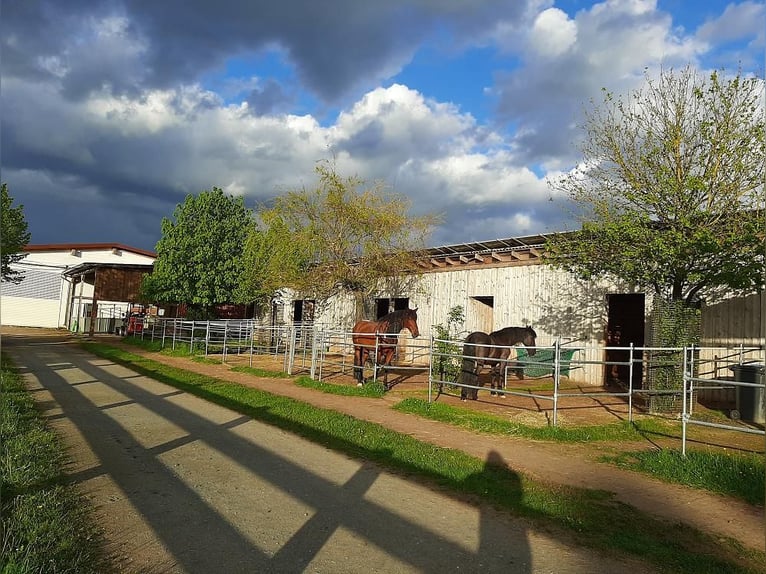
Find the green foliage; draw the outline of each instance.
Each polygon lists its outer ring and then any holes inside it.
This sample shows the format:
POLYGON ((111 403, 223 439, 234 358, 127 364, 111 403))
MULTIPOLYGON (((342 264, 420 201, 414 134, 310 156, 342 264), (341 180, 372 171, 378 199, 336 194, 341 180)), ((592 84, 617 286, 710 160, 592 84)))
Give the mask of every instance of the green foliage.
POLYGON ((585 278, 611 276, 655 292, 664 298, 692 303, 701 293, 720 287, 743 293, 762 286, 764 262, 764 168, 766 157, 764 140, 763 85, 757 78, 736 77, 725 81, 715 72, 703 80, 688 67, 680 72, 664 71, 658 80, 647 79, 646 89, 634 92, 626 101, 606 92, 603 103, 590 110, 586 118, 582 168, 553 184, 581 209, 582 229, 552 237, 547 246, 547 261, 585 278))
POLYGON ((356 177, 343 177, 337 173, 333 164, 322 162, 316 166, 318 181, 315 188, 290 191, 276 198, 273 206, 260 209, 259 214, 265 228, 260 237, 251 236, 245 258, 249 262, 263 261, 258 269, 259 276, 251 277, 246 292, 251 298, 271 292, 276 287, 289 287, 307 298, 320 302, 340 293, 352 293, 361 301, 377 292, 384 280, 388 295, 406 289, 405 283, 415 281, 418 273, 415 254, 423 248, 426 236, 435 220, 433 216, 414 217, 407 214, 411 203, 405 197, 385 192, 381 184, 362 190, 365 182, 356 177))
POLYGON ((204 191, 197 195, 189 195, 174 211, 175 222, 165 217, 162 222, 162 237, 156 246, 157 256, 152 273, 145 278, 142 287, 142 297, 148 301, 166 303, 187 303, 195 319, 215 318, 212 308, 217 304, 234 302, 243 264, 242 255, 245 242, 253 221, 253 213, 245 207, 243 198, 226 195, 221 189, 213 187, 212 191, 204 191))
POLYGON ((28 230, 28 225, 24 215, 23 205, 13 206, 13 199, 9 193, 7 184, 3 183, 0 187, 0 260, 2 281, 17 283, 23 280, 23 272, 11 268, 11 264, 18 262, 27 255, 21 251, 29 242, 31 236, 28 230))
POLYGON ((261 309, 265 308, 278 291, 286 286, 297 284, 302 273, 306 272, 310 266, 310 252, 294 241, 291 231, 280 214, 272 210, 265 209, 259 212, 264 230, 254 225, 250 227, 243 251, 243 268, 239 284, 235 293, 236 301, 244 303, 254 303, 261 309))
POLYGON ((462 351, 461 345, 454 342, 462 333, 462 327, 465 321, 465 315, 463 307, 459 305, 451 308, 448 313, 446 324, 438 324, 434 326, 436 341, 435 340, 434 370, 440 381, 457 382, 461 367, 462 361, 461 355, 462 351))
MULTIPOLYGON (((657 391, 681 391, 683 387, 683 351, 678 349, 700 343, 701 329, 701 314, 698 308, 688 306, 683 300, 668 301, 656 297, 652 314, 652 346, 660 349, 651 352, 646 360, 647 376, 647 388, 657 391)), ((653 394, 650 398, 650 408, 652 412, 669 412, 678 411, 681 398, 680 392, 663 394, 653 394)))

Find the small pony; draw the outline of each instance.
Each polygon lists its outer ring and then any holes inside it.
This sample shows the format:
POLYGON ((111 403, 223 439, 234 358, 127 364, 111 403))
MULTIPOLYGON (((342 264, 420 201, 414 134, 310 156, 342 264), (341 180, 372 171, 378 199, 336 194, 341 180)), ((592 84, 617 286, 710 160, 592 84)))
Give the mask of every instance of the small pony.
POLYGON ((358 387, 365 383, 363 369, 368 360, 372 359, 374 366, 374 375, 372 379, 377 378, 378 370, 384 372, 384 385, 387 389, 387 372, 386 367, 390 365, 396 351, 399 333, 404 329, 408 329, 415 338, 419 336, 419 329, 417 323, 417 308, 393 311, 376 321, 363 320, 356 323, 353 328, 352 337, 354 348, 354 372, 358 387), (377 347, 377 356, 373 358, 374 352, 377 347))
MULTIPOLYGON (((479 331, 472 332, 465 339, 463 351, 463 359, 461 375, 461 384, 476 387, 478 382, 479 374, 484 365, 491 366, 491 393, 495 395, 495 389, 501 389, 503 366, 510 354, 510 347, 519 344, 524 344, 528 349, 528 355, 533 356, 536 352, 536 334, 530 325, 525 327, 507 327, 489 334, 479 331)), ((478 394, 478 389, 462 386, 461 391, 461 400, 471 399, 476 401, 478 394)), ((498 393, 501 397, 505 395, 498 393)))

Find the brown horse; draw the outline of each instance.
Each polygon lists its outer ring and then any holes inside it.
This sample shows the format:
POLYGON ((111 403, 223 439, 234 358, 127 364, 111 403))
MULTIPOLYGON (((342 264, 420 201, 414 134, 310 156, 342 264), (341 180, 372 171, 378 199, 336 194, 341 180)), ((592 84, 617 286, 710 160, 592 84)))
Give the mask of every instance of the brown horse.
MULTIPOLYGON (((470 333, 464 342, 461 378, 461 384, 466 386, 461 387, 461 400, 471 399, 476 401, 478 394, 478 389, 468 387, 478 387, 479 374, 484 365, 491 366, 491 394, 495 395, 495 389, 500 389, 503 379, 503 368, 510 353, 510 347, 521 343, 528 347, 528 355, 533 356, 536 352, 536 332, 529 326, 524 327, 508 327, 488 334, 478 331, 470 333)), ((505 397, 502 393, 498 392, 498 396, 505 397)))
POLYGON ((419 329, 417 323, 417 309, 411 309, 397 310, 386 315, 376 321, 363 320, 356 323, 353 328, 352 337, 354 348, 354 365, 355 377, 358 381, 357 386, 362 386, 365 382, 363 372, 364 366, 368 360, 372 359, 374 370, 373 379, 377 378, 378 370, 384 372, 384 385, 387 389, 387 372, 385 368, 390 365, 396 351, 399 333, 404 329, 408 329, 414 338, 419 336, 419 329), (375 349, 377 349, 377 356, 375 356, 375 349))

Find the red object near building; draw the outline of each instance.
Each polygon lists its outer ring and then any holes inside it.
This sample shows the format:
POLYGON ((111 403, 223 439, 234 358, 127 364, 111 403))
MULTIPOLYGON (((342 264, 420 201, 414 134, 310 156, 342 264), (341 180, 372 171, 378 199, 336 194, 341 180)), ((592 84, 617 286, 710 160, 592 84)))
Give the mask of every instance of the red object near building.
POLYGON ((132 313, 128 319, 127 330, 127 335, 131 335, 140 334, 143 332, 144 322, 144 313, 132 313))

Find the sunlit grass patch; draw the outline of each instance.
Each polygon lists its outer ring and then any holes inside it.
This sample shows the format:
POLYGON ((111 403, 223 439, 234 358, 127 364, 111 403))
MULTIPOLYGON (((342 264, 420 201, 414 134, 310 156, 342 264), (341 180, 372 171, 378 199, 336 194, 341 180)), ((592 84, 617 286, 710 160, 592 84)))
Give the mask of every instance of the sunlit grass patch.
POLYGON ((307 376, 303 376, 296 379, 296 384, 303 387, 321 391, 327 393, 348 396, 352 396, 373 397, 378 398, 384 396, 386 391, 382 383, 375 381, 364 384, 362 387, 328 383, 314 380, 307 376))
POLYGON ((257 377, 272 378, 291 378, 291 375, 283 371, 275 371, 256 367, 242 366, 233 366, 230 370, 235 372, 239 372, 252 375, 257 377))
POLYGON ((685 457, 680 451, 665 449, 626 452, 603 458, 621 467, 649 474, 662 480, 708 490, 722 494, 739 498, 751 504, 764 505, 765 479, 764 455, 741 453, 728 453, 692 450, 687 452, 685 457))
POLYGON ((405 398, 393 408, 400 411, 451 424, 479 432, 509 436, 516 436, 536 440, 567 442, 584 442, 621 440, 625 441, 638 440, 645 429, 660 424, 649 421, 639 423, 633 423, 622 421, 604 425, 587 425, 574 427, 552 426, 538 427, 527 425, 496 416, 477 412, 471 409, 458 407, 416 398, 405 398))
POLYGON ((99 535, 88 513, 87 505, 74 489, 63 484, 64 451, 54 433, 43 423, 20 377, 4 355, 0 372, 0 507, 0 572, 7 574, 50 572, 65 572, 92 573, 109 571, 102 555, 99 535))

